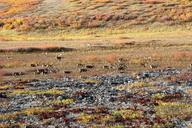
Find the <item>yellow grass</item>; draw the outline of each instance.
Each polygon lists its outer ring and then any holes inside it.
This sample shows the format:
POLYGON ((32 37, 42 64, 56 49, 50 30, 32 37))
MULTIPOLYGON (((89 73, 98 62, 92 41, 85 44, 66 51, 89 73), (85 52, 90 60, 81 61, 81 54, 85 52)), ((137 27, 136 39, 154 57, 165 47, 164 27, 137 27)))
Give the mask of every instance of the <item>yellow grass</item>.
POLYGON ((35 32, 23 33, 17 32, 13 30, 0 30, 0 37, 4 40, 15 40, 19 41, 26 40, 39 40, 37 41, 46 40, 59 40, 78 39, 98 39, 103 38, 101 39, 113 38, 130 37, 128 38, 137 37, 141 38, 160 37, 165 37, 177 35, 181 36, 188 35, 192 34, 190 29, 192 29, 190 24, 186 25, 170 26, 172 27, 167 26, 151 27, 150 25, 148 26, 142 26, 128 27, 127 29, 126 25, 124 28, 123 26, 112 28, 101 28, 87 29, 73 30, 75 31, 67 30, 59 30, 47 32, 35 32), (148 28, 147 30, 145 29, 148 28), (188 29, 185 28, 190 28, 188 29))

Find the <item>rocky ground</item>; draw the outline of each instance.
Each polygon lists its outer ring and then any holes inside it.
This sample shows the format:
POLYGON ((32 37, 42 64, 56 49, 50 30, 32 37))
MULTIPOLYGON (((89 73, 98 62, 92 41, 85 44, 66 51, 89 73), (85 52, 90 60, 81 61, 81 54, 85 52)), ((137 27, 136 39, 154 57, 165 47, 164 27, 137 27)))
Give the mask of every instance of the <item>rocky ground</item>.
POLYGON ((157 128, 161 127, 166 128, 190 128, 192 125, 192 74, 191 69, 177 69, 169 67, 161 70, 148 71, 139 73, 134 75, 124 74, 108 75, 80 78, 82 79, 74 79, 67 77, 57 80, 50 79, 48 80, 12 81, 6 81, 1 83, 0 88, 0 127, 12 127, 16 128, 18 127, 33 128, 37 127, 42 128, 63 128, 78 128, 99 127, 120 128, 129 127, 134 128, 143 127, 150 128, 148 127, 157 128))

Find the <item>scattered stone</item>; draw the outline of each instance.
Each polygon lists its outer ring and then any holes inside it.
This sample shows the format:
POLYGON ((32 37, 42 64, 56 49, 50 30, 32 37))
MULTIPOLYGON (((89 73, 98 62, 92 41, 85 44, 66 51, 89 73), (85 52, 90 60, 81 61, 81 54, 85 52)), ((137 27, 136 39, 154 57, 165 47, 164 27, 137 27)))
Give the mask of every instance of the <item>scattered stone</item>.
POLYGON ((36 64, 32 64, 29 66, 33 67, 37 67, 39 65, 36 64))
POLYGON ((88 70, 84 68, 79 69, 79 72, 82 73, 83 72, 87 72, 88 70))
POLYGON ((189 68, 192 69, 192 64, 191 65, 190 63, 189 68))
POLYGON ((51 125, 50 125, 46 128, 57 128, 55 126, 51 125))
POLYGON ((0 21, 0 27, 3 27, 5 24, 4 23, 0 21))
POLYGON ((14 71, 13 76, 20 76, 26 74, 23 72, 15 72, 14 71))
POLYGON ((103 69, 110 69, 110 66, 106 65, 105 66, 104 64, 103 69))
POLYGON ((119 58, 118 61, 118 63, 120 63, 124 62, 124 58, 119 58))
POLYGON ((0 98, 7 98, 7 95, 4 93, 0 93, 0 98))
POLYGON ((37 69, 35 73, 38 74, 48 74, 49 72, 50 71, 46 68, 42 68, 44 69, 37 69))
POLYGON ((67 98, 68 97, 63 96, 59 96, 58 95, 57 100, 63 100, 67 98))
POLYGON ((57 61, 58 60, 61 60, 62 58, 62 54, 60 54, 56 56, 57 61))
POLYGON ((192 81, 188 81, 187 83, 187 87, 188 86, 192 87, 192 81))
POLYGON ((0 65, 0 69, 4 68, 2 67, 4 66, 0 65))
POLYGON ((84 67, 84 64, 77 64, 77 67, 84 67))
POLYGON ((147 67, 147 63, 141 63, 141 66, 146 67, 147 67))
POLYGON ((118 70, 125 70, 125 67, 123 66, 118 66, 118 70))
POLYGON ((148 66, 152 69, 158 68, 158 65, 150 65, 148 66))
POLYGON ((117 65, 117 69, 120 71, 125 70, 127 68, 126 65, 127 64, 121 63, 117 65))
POLYGON ((69 71, 64 71, 65 74, 71 74, 73 72, 69 71))
POLYGON ((86 65, 86 68, 90 69, 94 68, 94 65, 86 65))

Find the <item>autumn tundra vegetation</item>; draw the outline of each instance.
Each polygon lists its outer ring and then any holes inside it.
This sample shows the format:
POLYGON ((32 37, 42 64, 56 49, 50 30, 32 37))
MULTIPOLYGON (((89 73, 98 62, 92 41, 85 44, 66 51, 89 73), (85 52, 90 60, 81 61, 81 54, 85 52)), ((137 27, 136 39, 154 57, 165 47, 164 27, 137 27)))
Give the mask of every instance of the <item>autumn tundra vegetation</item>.
POLYGON ((0 128, 113 128, 192 128, 192 0, 0 0, 0 128))

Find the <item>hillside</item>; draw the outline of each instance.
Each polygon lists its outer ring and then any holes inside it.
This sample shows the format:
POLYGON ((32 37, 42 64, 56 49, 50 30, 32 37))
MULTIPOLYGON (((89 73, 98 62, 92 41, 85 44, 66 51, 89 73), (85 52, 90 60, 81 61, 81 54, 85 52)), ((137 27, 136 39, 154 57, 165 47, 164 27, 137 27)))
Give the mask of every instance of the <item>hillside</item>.
POLYGON ((126 28, 134 25, 153 26, 166 25, 170 26, 177 25, 184 25, 189 24, 192 20, 192 2, 189 0, 117 0, 55 0, 0 0, 0 29, 10 30, 13 29, 19 31, 49 30, 57 29, 62 30, 66 28, 73 28, 77 29, 88 28, 102 28, 111 27, 126 28))

